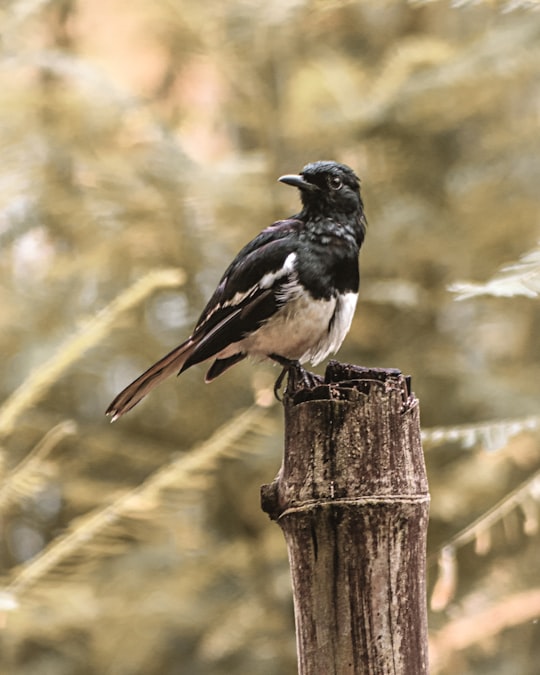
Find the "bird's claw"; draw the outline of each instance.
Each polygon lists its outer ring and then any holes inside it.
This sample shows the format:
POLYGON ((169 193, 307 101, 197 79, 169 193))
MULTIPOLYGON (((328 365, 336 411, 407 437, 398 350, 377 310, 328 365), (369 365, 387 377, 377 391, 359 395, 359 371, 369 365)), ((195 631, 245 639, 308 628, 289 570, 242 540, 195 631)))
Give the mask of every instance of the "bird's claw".
POLYGON ((274 396, 279 402, 283 402, 280 392, 285 375, 288 375, 287 384, 283 393, 293 393, 299 389, 308 388, 312 388, 324 382, 323 377, 305 370, 298 361, 291 361, 287 362, 283 359, 273 358, 284 366, 274 385, 274 396))

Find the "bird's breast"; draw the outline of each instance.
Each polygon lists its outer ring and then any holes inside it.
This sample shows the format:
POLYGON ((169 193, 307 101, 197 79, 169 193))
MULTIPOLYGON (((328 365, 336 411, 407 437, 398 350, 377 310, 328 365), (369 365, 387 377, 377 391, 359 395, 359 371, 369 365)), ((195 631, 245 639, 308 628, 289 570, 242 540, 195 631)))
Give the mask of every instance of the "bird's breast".
POLYGON ((303 293, 296 298, 291 300, 257 330, 242 340, 238 345, 245 352, 252 356, 265 358, 272 354, 304 362, 309 361, 315 365, 332 353, 338 350, 350 327, 356 304, 357 294, 352 292, 335 296, 328 299, 315 299, 308 293, 303 293))

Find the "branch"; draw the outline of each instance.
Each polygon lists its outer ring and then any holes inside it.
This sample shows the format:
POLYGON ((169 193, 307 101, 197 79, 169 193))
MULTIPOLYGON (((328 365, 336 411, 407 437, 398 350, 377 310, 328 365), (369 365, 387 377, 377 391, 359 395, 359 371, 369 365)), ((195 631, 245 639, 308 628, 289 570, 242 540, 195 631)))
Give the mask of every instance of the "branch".
POLYGON ((0 440, 11 433, 19 416, 26 410, 38 402, 55 382, 62 376, 64 372, 88 350, 96 345, 108 334, 119 315, 137 305, 158 289, 180 285, 184 282, 185 274, 179 269, 166 269, 151 272, 128 288, 93 318, 87 322, 72 336, 60 345, 55 354, 44 363, 37 367, 4 403, 0 408, 0 440))
POLYGON ((490 528, 505 517, 517 507, 521 507, 524 517, 523 529, 526 535, 537 534, 539 527, 537 508, 531 508, 531 500, 538 501, 540 497, 540 469, 533 476, 507 495, 494 506, 461 531, 456 534, 428 558, 431 564, 436 558, 438 562, 438 577, 433 590, 430 603, 432 611, 441 611, 446 607, 453 597, 457 583, 457 563, 455 553, 456 549, 474 541, 477 554, 485 554, 490 550, 491 544, 489 533, 490 528))
MULTIPOLYGON (((39 555, 24 565, 8 585, 0 590, 0 598, 16 607, 18 599, 27 588, 33 585, 68 559, 79 554, 84 550, 86 561, 91 557, 92 550, 87 548, 103 533, 124 518, 143 518, 160 503, 160 494, 169 489, 194 488, 194 476, 203 474, 215 469, 218 457, 231 455, 241 438, 250 432, 263 428, 267 410, 258 406, 252 406, 215 431, 212 436, 196 448, 156 471, 140 485, 122 495, 106 507, 96 509, 76 519, 65 534, 54 539, 39 555)), ((98 547, 100 554, 104 550, 98 547)))
POLYGON ((433 675, 444 670, 453 653, 467 649, 490 638, 494 638, 506 629, 518 626, 530 621, 537 619, 540 614, 540 588, 517 593, 507 597, 490 607, 472 615, 468 615, 452 621, 430 638, 430 663, 433 675))

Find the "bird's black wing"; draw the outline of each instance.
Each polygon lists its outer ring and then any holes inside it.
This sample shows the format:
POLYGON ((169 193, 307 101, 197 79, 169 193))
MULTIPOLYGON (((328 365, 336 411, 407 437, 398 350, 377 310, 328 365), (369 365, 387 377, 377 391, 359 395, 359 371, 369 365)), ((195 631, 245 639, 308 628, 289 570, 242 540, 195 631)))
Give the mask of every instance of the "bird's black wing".
MULTIPOLYGON (((278 222, 266 229, 242 249, 227 269, 212 297, 203 311, 192 335, 184 342, 154 364, 118 394, 107 410, 113 421, 131 409, 159 383, 174 372, 179 373, 191 366, 214 356, 229 345, 255 330, 287 300, 287 285, 296 276, 289 256, 296 253, 299 233, 303 226, 302 221, 295 219, 278 222)), ((216 377, 227 368, 246 356, 240 352, 223 359, 216 360, 207 376, 207 381, 216 377)))
POLYGON ((288 292, 295 277, 295 257, 298 246, 298 236, 304 222, 295 218, 275 223, 263 231, 242 249, 227 269, 201 315, 192 334, 193 350, 183 365, 182 370, 213 356, 231 344, 237 342, 254 331, 280 308, 287 300, 288 292))

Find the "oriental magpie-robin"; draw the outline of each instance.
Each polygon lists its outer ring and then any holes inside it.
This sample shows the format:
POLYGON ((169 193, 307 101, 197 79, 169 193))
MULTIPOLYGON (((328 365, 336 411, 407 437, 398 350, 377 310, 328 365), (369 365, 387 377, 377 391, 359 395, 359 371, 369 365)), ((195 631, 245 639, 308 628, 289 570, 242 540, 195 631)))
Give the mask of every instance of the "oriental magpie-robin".
POLYGON ((300 189, 302 209, 298 214, 270 225, 241 250, 226 270, 189 338, 153 365, 120 393, 105 412, 114 421, 132 408, 165 378, 211 358, 215 358, 206 376, 207 383, 247 356, 274 360, 284 367, 275 387, 276 396, 285 373, 306 375, 299 364, 308 361, 315 365, 339 348, 350 327, 356 304, 359 285, 358 255, 365 235, 366 225, 358 178, 348 166, 331 161, 319 161, 306 165, 299 175, 283 175, 278 181, 300 189))

